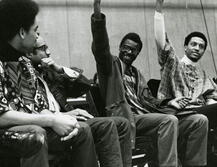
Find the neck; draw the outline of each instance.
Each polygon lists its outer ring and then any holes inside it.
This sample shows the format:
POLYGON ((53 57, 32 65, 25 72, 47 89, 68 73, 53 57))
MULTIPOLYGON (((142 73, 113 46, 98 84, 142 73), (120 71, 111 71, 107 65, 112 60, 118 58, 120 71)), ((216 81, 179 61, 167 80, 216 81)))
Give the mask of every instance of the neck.
POLYGON ((5 41, 7 42, 1 41, 0 44, 0 50, 1 54, 0 55, 0 59, 2 62, 13 61, 18 61, 19 57, 26 55, 24 54, 26 53, 22 52, 18 44, 12 40, 8 41, 5 41))
POLYGON ((124 74, 131 66, 132 65, 128 65, 121 60, 120 61, 122 65, 122 70, 124 74))
POLYGON ((12 39, 8 41, 8 44, 12 46, 13 48, 19 52, 26 53, 26 50, 24 49, 21 41, 22 41, 21 37, 17 34, 17 35, 12 38, 12 39))
POLYGON ((183 63, 188 64, 196 65, 198 63, 196 62, 195 62, 190 59, 185 55, 184 56, 181 60, 181 62, 185 62, 183 63))

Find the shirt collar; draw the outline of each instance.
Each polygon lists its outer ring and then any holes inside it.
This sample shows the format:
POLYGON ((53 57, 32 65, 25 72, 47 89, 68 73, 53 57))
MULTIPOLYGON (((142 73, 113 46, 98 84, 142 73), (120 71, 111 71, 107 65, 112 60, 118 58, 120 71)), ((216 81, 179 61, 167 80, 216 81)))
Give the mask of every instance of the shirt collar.
POLYGON ((185 54, 181 60, 181 62, 187 65, 190 65, 188 64, 195 66, 199 64, 196 62, 191 61, 185 54))

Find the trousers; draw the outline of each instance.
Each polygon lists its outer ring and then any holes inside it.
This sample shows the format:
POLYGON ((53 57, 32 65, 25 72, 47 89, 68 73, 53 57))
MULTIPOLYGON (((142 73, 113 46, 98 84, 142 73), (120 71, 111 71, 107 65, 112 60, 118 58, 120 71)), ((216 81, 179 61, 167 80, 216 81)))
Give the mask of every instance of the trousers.
POLYGON ((130 125, 128 120, 124 118, 120 117, 99 117, 87 120, 87 124, 91 127, 92 134, 94 139, 94 142, 96 146, 96 150, 99 158, 100 164, 101 167, 131 167, 132 163, 132 154, 130 136, 130 125))
POLYGON ((194 114, 177 118, 176 116, 167 114, 153 113, 150 113, 142 115, 135 115, 136 126, 136 130, 137 136, 149 135, 156 141, 157 149, 157 162, 158 166, 163 167, 178 167, 178 157, 180 156, 181 161, 183 165, 194 166, 202 166, 206 165, 207 147, 208 123, 207 117, 201 114, 194 114))
MULTIPOLYGON (((60 155, 68 151, 71 157, 72 157, 70 163, 70 167, 98 167, 97 159, 96 155, 94 142, 90 128, 86 123, 78 122, 81 127, 77 135, 71 139, 63 142, 60 140, 60 136, 55 133, 52 129, 47 128, 45 129, 39 126, 34 125, 30 125, 16 126, 8 129, 9 131, 13 131, 18 133, 21 132, 32 132, 35 136, 35 140, 34 144, 28 145, 27 149, 23 149, 19 146, 20 150, 17 150, 18 154, 20 151, 21 159, 21 167, 49 167, 48 158, 48 151, 55 154, 60 155), (35 147, 38 147, 36 152, 35 147), (26 157, 22 157, 23 154, 26 157), (40 147, 37 146, 40 145, 40 147)), ((25 147, 25 142, 29 143, 27 139, 26 141, 22 143, 25 147)), ((9 149, 10 152, 10 148, 9 149)))
MULTIPOLYGON (((30 132, 36 136, 36 140, 30 145, 26 146, 19 155, 21 155, 21 166, 24 167, 37 166, 48 167, 48 149, 51 154, 64 155, 64 153, 70 154, 71 160, 72 161, 68 162, 71 166, 87 167, 91 166, 95 167, 97 164, 95 149, 96 148, 101 167, 131 167, 131 154, 130 131, 130 127, 129 123, 126 119, 119 117, 103 117, 99 118, 95 118, 87 120, 87 122, 79 122, 80 127, 78 135, 69 140, 64 142, 60 141, 60 136, 57 135, 52 129, 48 128, 45 129, 35 125, 16 126, 8 129, 9 131, 13 131, 18 133, 23 132, 30 132)), ((19 147, 20 148, 24 148, 24 145, 19 147)), ((18 148, 17 152, 21 151, 18 148)))
POLYGON ((217 104, 213 104, 205 106, 196 108, 192 109, 198 112, 197 113, 203 114, 203 115, 207 116, 207 117, 209 121, 209 128, 217 128, 217 109, 216 111, 217 107, 217 104))

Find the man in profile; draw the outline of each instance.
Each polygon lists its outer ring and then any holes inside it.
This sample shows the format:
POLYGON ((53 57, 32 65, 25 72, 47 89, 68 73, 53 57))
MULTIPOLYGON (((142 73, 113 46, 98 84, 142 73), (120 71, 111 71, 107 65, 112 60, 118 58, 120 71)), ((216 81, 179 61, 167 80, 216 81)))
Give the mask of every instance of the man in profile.
POLYGON ((67 102, 67 97, 75 97, 80 96, 86 93, 91 89, 88 86, 88 82, 82 74, 80 69, 76 68, 68 68, 60 65, 55 62, 50 55, 50 51, 46 43, 40 35, 37 40, 36 45, 30 58, 32 63, 39 74, 40 78, 44 80, 58 105, 62 113, 73 116, 77 118, 77 120, 83 121, 89 125, 93 136, 96 149, 101 167, 114 167, 131 167, 132 155, 131 151, 130 134, 130 127, 129 122, 127 119, 120 117, 95 117, 90 114, 85 110, 80 108, 76 108, 71 104, 67 102))
MULTIPOLYGON (((76 118, 68 115, 54 114, 55 105, 50 105, 50 97, 48 97, 42 82, 34 73, 34 69, 25 54, 32 52, 38 36, 38 26, 36 17, 38 13, 39 9, 38 5, 32 0, 2 0, 0 3, 0 84, 0 127, 19 134, 25 132, 27 135, 20 136, 16 137, 16 135, 11 136, 14 140, 15 136, 18 142, 13 144, 20 144, 20 146, 13 150, 17 151, 19 156, 21 153, 21 167, 48 167, 48 146, 50 151, 54 150, 62 153, 69 151, 71 158, 70 166, 88 167, 86 166, 94 167, 98 166, 96 157, 95 148, 90 128, 85 124, 81 122, 77 122, 76 118), (22 154, 23 149, 26 154, 22 154)), ((6 146, 10 149, 10 145, 6 146)))

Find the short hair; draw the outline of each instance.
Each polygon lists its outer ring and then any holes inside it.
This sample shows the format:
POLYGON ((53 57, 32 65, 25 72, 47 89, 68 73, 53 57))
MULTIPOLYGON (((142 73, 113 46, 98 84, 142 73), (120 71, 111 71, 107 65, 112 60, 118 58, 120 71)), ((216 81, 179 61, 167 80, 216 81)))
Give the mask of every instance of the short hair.
POLYGON ((19 32, 20 28, 24 28, 27 31, 29 31, 30 27, 34 24, 35 18, 39 11, 39 7, 37 3, 31 0, 1 0, 0 3, 0 40, 6 41, 10 40, 19 32))
POLYGON ((129 39, 130 40, 134 41, 134 42, 138 43, 139 47, 138 50, 139 48, 139 53, 141 51, 143 44, 141 40, 139 35, 137 33, 131 32, 127 34, 122 38, 122 39, 119 46, 120 49, 125 40, 129 39))
POLYGON ((195 31, 196 32, 192 32, 186 36, 184 42, 184 46, 188 45, 192 37, 198 37, 203 39, 205 43, 205 50, 207 46, 208 41, 207 43, 207 38, 206 37, 203 33, 195 31))

